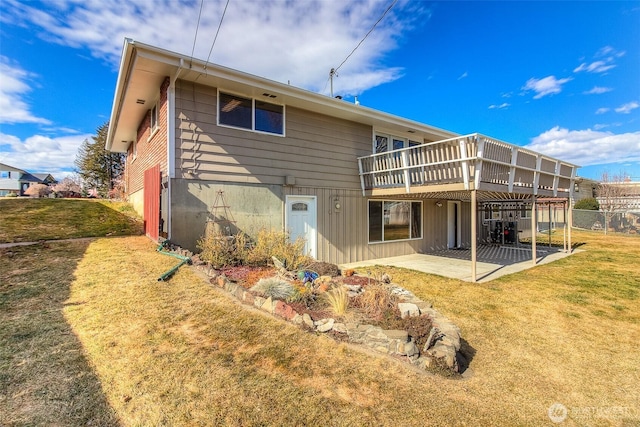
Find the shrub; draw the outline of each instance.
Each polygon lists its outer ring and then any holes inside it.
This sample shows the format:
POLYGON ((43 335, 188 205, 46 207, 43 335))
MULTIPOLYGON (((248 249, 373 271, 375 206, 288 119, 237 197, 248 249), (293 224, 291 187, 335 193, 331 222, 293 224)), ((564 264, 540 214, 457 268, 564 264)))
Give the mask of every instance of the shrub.
POLYGON ((594 198, 586 198, 577 201, 574 206, 574 209, 581 210, 599 210, 600 206, 599 207, 599 202, 594 198))
POLYGON ((290 241, 288 232, 283 231, 262 229, 258 233, 255 245, 248 254, 247 261, 253 265, 269 265, 272 261, 272 256, 283 262, 287 269, 292 270, 296 270, 301 268, 310 261, 309 257, 303 254, 305 242, 301 237, 292 242, 290 241))
POLYGON ((291 303, 298 303, 302 304, 307 308, 309 308, 316 304, 317 296, 313 291, 312 286, 305 284, 301 285, 297 284, 293 284, 293 293, 288 297, 287 301, 291 303))
POLYGON ((378 320, 382 318, 385 312, 392 310, 396 307, 398 300, 398 296, 390 293, 388 288, 384 284, 377 282, 372 282, 370 285, 366 286, 365 291, 360 295, 354 299, 354 304, 363 310, 368 317, 378 320))
POLYGON ((10 192, 6 194, 5 197, 16 197, 18 196, 17 193, 13 192, 10 192))
POLYGON ((341 316, 345 314, 349 303, 348 293, 344 286, 340 285, 331 289, 324 294, 325 299, 328 303, 333 312, 337 316, 341 316))
POLYGON ((274 299, 287 300, 294 294, 294 288, 292 284, 276 277, 269 278, 264 278, 259 280, 257 284, 252 287, 251 290, 265 297, 270 297, 274 299))
POLYGON ((44 184, 38 184, 40 183, 32 185, 26 190, 25 190, 24 194, 33 197, 38 197, 36 198, 44 197, 48 196, 51 192, 51 191, 50 187, 44 184))
POLYGON ((233 236, 228 236, 216 231, 211 231, 198 241, 196 245, 201 251, 200 256, 201 259, 209 263, 216 268, 238 265, 239 261, 236 250, 236 238, 233 236))
POLYGON ((314 261, 304 267, 307 269, 313 271, 317 273, 321 276, 326 276, 335 277, 340 275, 340 271, 337 265, 325 262, 314 261))

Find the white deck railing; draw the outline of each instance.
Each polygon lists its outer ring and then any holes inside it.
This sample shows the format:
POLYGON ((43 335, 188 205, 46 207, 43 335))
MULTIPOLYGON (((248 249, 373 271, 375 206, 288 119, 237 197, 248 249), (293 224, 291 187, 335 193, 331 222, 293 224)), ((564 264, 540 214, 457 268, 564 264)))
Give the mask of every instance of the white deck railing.
POLYGON ((368 190, 404 187, 406 193, 427 191, 424 187, 458 184, 462 190, 482 190, 512 192, 536 195, 540 194, 567 197, 571 195, 578 166, 511 144, 476 133, 358 158, 359 169, 363 194, 368 190))

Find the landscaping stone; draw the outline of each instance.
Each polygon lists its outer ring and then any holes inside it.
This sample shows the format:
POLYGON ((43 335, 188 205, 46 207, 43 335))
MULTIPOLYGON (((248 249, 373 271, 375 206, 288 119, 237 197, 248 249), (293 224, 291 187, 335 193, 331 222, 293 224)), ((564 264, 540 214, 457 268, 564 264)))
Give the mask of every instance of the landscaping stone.
POLYGON ((217 283, 218 287, 224 288, 224 287, 226 283, 226 277, 221 275, 217 277, 217 283))
POLYGON ((255 297, 254 295, 254 306, 258 307, 259 309, 265 303, 266 299, 262 297, 256 295, 255 297))
POLYGON ((403 342, 404 343, 408 342, 409 340, 408 336, 408 332, 404 330, 383 330, 384 335, 390 340, 398 340, 403 342))
POLYGON ((304 323, 303 318, 304 317, 299 314, 297 312, 291 320, 292 322, 293 323, 297 325, 301 325, 304 323))
POLYGON ((404 344, 404 354, 407 356, 412 357, 418 355, 419 355, 419 350, 417 346, 413 340, 404 344))
POLYGON ((337 323, 334 323, 333 328, 332 330, 339 333, 345 333, 345 334, 349 331, 344 323, 335 322, 337 323))
POLYGON ((274 313, 275 305, 275 304, 272 298, 270 297, 268 297, 263 304, 262 303, 261 309, 268 312, 272 314, 274 313))
POLYGON ((314 327, 314 323, 312 319, 308 313, 304 313, 303 316, 303 323, 309 327, 313 329, 314 327))
POLYGON ((297 313, 292 307, 282 301, 276 300, 275 303, 275 314, 287 320, 292 320, 297 313))
POLYGON ((420 310, 416 304, 410 303, 398 303, 398 308, 401 314, 401 318, 412 317, 418 317, 420 314, 420 310))
POLYGON ((318 332, 326 332, 330 331, 333 327, 335 322, 335 319, 331 318, 326 318, 328 319, 323 319, 314 323, 314 327, 315 325, 318 332))
POLYGON ((244 292, 242 300, 243 302, 248 304, 253 305, 255 301, 255 297, 253 293, 246 291, 248 292, 244 292))
POLYGON ((234 283, 227 281, 224 286, 224 289, 228 292, 235 295, 235 293, 238 287, 238 285, 234 283))

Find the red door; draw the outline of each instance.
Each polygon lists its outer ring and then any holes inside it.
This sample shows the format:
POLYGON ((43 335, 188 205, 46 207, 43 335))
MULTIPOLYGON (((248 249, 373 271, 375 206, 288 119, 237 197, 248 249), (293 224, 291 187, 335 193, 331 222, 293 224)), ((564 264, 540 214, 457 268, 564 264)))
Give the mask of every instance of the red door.
POLYGON ((149 169, 144 172, 144 226, 146 235, 155 241, 158 241, 159 231, 160 209, 160 191, 161 177, 160 166, 158 165, 149 169))

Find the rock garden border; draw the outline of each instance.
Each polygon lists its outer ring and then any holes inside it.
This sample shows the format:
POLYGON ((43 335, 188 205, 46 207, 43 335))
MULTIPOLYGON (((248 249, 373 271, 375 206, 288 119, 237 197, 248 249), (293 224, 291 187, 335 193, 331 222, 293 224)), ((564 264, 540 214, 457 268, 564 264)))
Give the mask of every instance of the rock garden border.
POLYGON ((460 329, 446 317, 433 308, 431 304, 420 299, 411 292, 392 283, 385 285, 390 293, 398 296, 400 301, 396 304, 402 318, 425 316, 431 321, 431 329, 422 349, 418 347, 408 331, 396 329, 386 330, 374 325, 354 322, 339 322, 330 317, 314 319, 307 313, 300 314, 287 302, 269 297, 264 297, 230 280, 210 265, 188 251, 169 243, 167 247, 171 254, 190 259, 193 267, 202 272, 208 277, 210 283, 225 291, 244 304, 252 306, 297 325, 319 333, 328 333, 343 334, 350 343, 362 345, 382 354, 401 357, 413 365, 425 370, 435 370, 444 369, 452 373, 459 373, 461 366, 466 365, 466 361, 460 350, 462 341, 460 329))
POLYGON ((434 309, 430 303, 421 300, 408 290, 393 284, 388 285, 389 291, 401 297, 401 301, 397 305, 403 319, 407 317, 427 316, 432 321, 432 327, 423 349, 419 348, 406 330, 385 330, 377 326, 352 322, 339 322, 330 317, 314 319, 307 313, 300 314, 287 302, 269 297, 265 298, 250 290, 232 281, 207 264, 194 258, 194 267, 205 273, 211 283, 233 296, 241 303, 252 306, 297 325, 319 333, 332 333, 345 334, 348 342, 362 345, 383 354, 394 356, 403 356, 413 365, 426 370, 442 368, 454 373, 458 373, 464 359, 461 353, 461 331, 454 323, 434 309))

